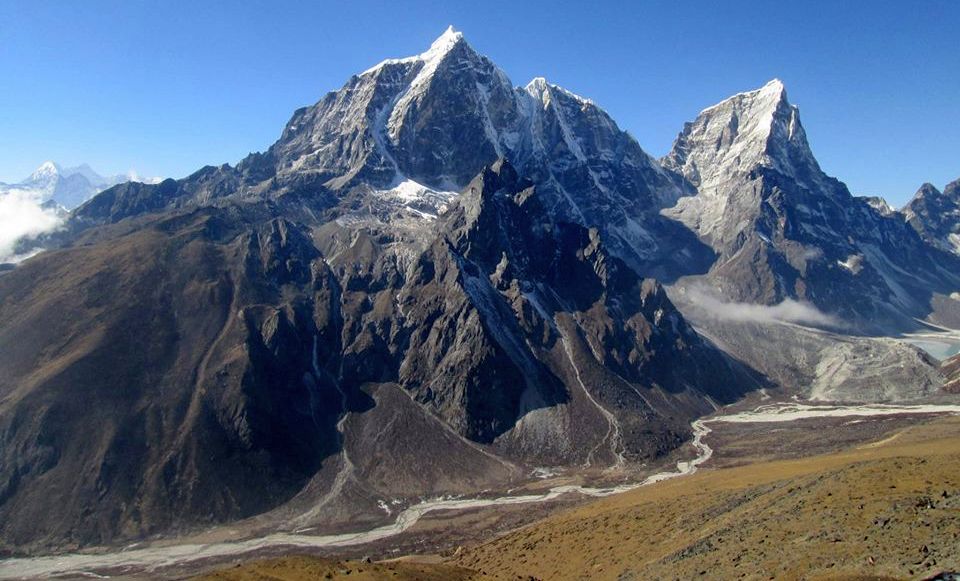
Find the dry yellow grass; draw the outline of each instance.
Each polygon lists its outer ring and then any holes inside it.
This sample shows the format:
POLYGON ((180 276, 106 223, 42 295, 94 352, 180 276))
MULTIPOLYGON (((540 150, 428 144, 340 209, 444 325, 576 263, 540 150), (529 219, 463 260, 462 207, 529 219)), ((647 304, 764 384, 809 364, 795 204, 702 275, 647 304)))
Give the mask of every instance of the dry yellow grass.
POLYGON ((942 569, 960 570, 960 419, 952 418, 916 427, 875 446, 863 446, 840 453, 788 461, 776 461, 701 473, 588 504, 465 551, 454 562, 501 580, 532 576, 543 579, 687 579, 702 576, 714 579, 741 578, 922 578, 942 569))
POLYGON ((479 577, 471 571, 448 565, 393 561, 389 562, 365 563, 358 561, 341 561, 296 555, 287 557, 257 561, 237 567, 221 570, 198 577, 197 581, 301 581, 305 580, 346 579, 353 581, 371 581, 385 579, 400 581, 471 581, 479 577))

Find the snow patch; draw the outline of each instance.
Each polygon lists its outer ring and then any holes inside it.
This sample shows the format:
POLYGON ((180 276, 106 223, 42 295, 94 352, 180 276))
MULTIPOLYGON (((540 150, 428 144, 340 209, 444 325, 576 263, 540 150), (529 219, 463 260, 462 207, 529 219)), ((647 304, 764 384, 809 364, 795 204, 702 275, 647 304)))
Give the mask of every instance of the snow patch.
POLYGON ((852 254, 843 261, 838 260, 837 264, 855 275, 859 274, 863 268, 863 255, 859 254, 852 254))
POLYGON ((387 202, 398 205, 406 209, 413 218, 431 221, 444 212, 450 203, 459 194, 454 191, 437 190, 410 179, 402 179, 388 190, 375 190, 374 195, 387 202))
POLYGON ((953 252, 960 255, 960 234, 956 233, 950 233, 948 236, 948 241, 953 248, 953 252))

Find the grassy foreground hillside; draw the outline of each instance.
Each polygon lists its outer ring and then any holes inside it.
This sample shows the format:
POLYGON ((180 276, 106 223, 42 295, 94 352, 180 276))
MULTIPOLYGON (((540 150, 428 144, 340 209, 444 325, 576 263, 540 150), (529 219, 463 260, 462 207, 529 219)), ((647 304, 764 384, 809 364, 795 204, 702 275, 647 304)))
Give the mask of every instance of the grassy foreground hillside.
POLYGON ((370 581, 384 579, 390 579, 394 581, 470 581, 483 578, 474 572, 446 564, 433 564, 410 562, 393 562, 367 563, 360 561, 343 561, 298 555, 289 557, 263 560, 211 573, 197 578, 203 581, 291 581, 337 579, 349 579, 353 581, 370 581))
MULTIPOLYGON (((422 571, 368 571, 372 578, 430 578, 431 574, 453 579, 602 579, 779 578, 834 579, 863 578, 928 578, 939 572, 960 570, 960 418, 946 418, 911 427, 877 442, 827 455, 711 470, 583 505, 478 545, 459 550, 445 565, 401 564, 405 567, 427 567, 422 571)), ((302 574, 303 558, 271 561, 273 569, 266 575, 261 562, 220 573, 219 579, 301 579, 325 577, 302 574)), ((380 563, 378 567, 398 567, 398 563, 380 563)), ((344 566, 330 576, 339 579, 344 566)), ((355 568, 348 578, 358 578, 355 568)))

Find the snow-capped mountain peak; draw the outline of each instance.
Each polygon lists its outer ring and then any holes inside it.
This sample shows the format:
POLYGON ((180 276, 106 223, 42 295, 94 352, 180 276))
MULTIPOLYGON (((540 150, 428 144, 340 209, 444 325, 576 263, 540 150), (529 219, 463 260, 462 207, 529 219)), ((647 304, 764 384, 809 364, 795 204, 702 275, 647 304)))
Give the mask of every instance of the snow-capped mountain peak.
POLYGON ((451 25, 435 40, 427 50, 417 55, 401 58, 396 58, 386 59, 361 73, 362 76, 378 72, 388 65, 407 64, 419 62, 423 62, 426 66, 438 64, 450 51, 460 43, 467 44, 461 31, 456 31, 452 25, 451 25))
POLYGON ((553 93, 558 93, 573 100, 583 106, 597 107, 595 102, 590 99, 583 97, 555 84, 551 83, 543 77, 535 77, 524 87, 524 91, 535 99, 539 101, 544 105, 549 105, 553 93))
POLYGON ((420 59, 428 60, 440 58, 448 52, 459 42, 464 40, 463 34, 450 25, 431 45, 429 49, 420 55, 420 59))
POLYGON ((61 173, 61 169, 59 165, 52 161, 45 161, 29 176, 25 182, 45 182, 56 178, 61 173))
POLYGON ((0 184, 0 194, 15 190, 24 194, 41 203, 51 201, 67 209, 71 209, 79 205, 97 193, 111 186, 128 181, 140 181, 146 183, 158 183, 160 178, 143 178, 131 169, 128 173, 109 176, 100 175, 86 163, 73 167, 65 167, 53 161, 46 161, 19 183, 10 185, 0 184))
POLYGON ((737 94, 702 111, 695 121, 687 124, 675 142, 673 149, 664 160, 665 165, 681 173, 703 192, 709 194, 712 189, 727 181, 732 174, 741 174, 759 166, 771 167, 792 176, 797 173, 795 164, 809 166, 805 169, 819 169, 810 151, 799 118, 799 109, 788 102, 784 84, 778 79, 773 79, 759 89, 737 94))

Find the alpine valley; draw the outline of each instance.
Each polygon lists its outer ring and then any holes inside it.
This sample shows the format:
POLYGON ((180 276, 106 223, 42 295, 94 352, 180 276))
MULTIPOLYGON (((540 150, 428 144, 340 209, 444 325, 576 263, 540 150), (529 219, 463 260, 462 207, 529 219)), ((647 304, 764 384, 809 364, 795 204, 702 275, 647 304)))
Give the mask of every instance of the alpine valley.
MULTIPOLYGON (((813 416, 825 409, 893 410, 904 415, 958 411, 956 358, 960 324, 960 181, 939 189, 926 183, 902 212, 875 198, 854 197, 842 182, 823 173, 808 144, 799 114, 779 79, 714 105, 683 126, 669 155, 655 160, 597 104, 538 77, 520 88, 451 27, 419 56, 382 61, 293 115, 274 145, 231 166, 205 167, 184 179, 113 185, 72 210, 61 228, 43 239, 44 252, 0 270, 0 549, 14 557, 0 573, 54 571, 24 568, 50 554, 107 555, 134 542, 153 547, 240 543, 289 533, 273 545, 302 544, 308 535, 336 535, 331 547, 351 545, 343 536, 412 526, 437 498, 475 509, 522 495, 599 496, 693 471, 710 457, 709 432, 755 421, 726 415, 764 402, 813 416)), ((191 559, 243 552, 235 549, 192 553, 191 559)), ((122 565, 118 561, 79 565, 76 571, 122 565)), ((142 567, 177 564, 167 553, 142 567)), ((477 566, 480 552, 459 558, 458 565, 477 566)))

